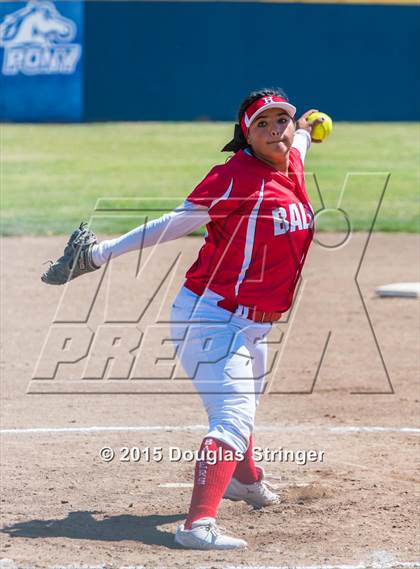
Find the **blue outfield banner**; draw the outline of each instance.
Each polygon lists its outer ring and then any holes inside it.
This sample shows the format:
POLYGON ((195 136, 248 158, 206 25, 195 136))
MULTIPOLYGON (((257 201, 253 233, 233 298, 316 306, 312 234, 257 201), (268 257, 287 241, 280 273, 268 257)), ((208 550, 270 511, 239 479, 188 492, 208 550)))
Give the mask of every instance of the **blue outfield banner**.
POLYGON ((239 103, 249 91, 263 87, 282 87, 301 112, 313 107, 321 109, 340 121, 411 121, 420 119, 419 93, 420 43, 419 6, 240 2, 148 2, 107 0, 85 2, 86 42, 85 120, 189 120, 204 119, 224 121, 233 119, 239 103))
POLYGON ((84 2, 55 2, 39 0, 31 0, 27 2, 0 2, 0 120, 25 121, 80 121, 83 117, 83 47, 84 2))

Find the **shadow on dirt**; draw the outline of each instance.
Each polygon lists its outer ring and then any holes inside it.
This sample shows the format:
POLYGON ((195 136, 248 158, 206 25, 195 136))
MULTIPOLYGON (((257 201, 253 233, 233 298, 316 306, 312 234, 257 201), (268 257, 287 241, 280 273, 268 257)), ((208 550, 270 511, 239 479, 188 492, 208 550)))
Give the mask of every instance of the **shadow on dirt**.
POLYGON ((159 545, 170 548, 178 548, 174 543, 174 532, 161 530, 160 526, 186 519, 186 514, 136 516, 132 515, 102 516, 102 519, 94 519, 93 514, 102 514, 102 512, 75 511, 68 514, 66 518, 60 519, 41 520, 37 519, 18 523, 7 526, 0 530, 2 533, 6 533, 13 537, 39 538, 66 537, 72 539, 107 541, 111 542, 120 541, 135 541, 150 545, 159 545))

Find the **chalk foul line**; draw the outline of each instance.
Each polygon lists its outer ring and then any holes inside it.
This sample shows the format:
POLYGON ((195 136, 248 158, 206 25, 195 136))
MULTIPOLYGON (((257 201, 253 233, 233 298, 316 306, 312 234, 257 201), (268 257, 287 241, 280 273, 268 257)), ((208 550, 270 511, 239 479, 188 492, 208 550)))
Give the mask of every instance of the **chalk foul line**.
MULTIPOLYGON (((394 561, 382 562, 377 560, 370 562, 362 562, 355 564, 341 564, 285 565, 264 565, 260 564, 256 565, 221 565, 217 563, 210 565, 197 565, 194 569, 291 569, 416 569, 420 568, 420 561, 406 562, 394 561)), ((50 569, 107 569, 107 565, 101 563, 90 565, 83 564, 83 565, 76 564, 56 565, 50 566, 50 569)), ((11 559, 4 558, 0 560, 0 569, 30 569, 29 566, 18 565, 11 559)), ((147 569, 145 565, 131 564, 120 566, 120 569, 147 569)), ((171 569, 168 565, 164 569, 171 569)))
MULTIPOLYGON (((196 425, 174 426, 166 425, 120 426, 96 426, 74 427, 45 427, 0 429, 0 434, 7 435, 40 434, 51 434, 55 433, 60 434, 72 433, 91 434, 107 432, 184 432, 207 431, 209 426, 197 424, 196 425)), ((420 428, 410 427, 355 426, 335 426, 281 425, 261 425, 254 428, 258 432, 266 433, 275 432, 286 433, 291 432, 295 433, 304 432, 321 432, 335 434, 378 433, 420 434, 420 428)))

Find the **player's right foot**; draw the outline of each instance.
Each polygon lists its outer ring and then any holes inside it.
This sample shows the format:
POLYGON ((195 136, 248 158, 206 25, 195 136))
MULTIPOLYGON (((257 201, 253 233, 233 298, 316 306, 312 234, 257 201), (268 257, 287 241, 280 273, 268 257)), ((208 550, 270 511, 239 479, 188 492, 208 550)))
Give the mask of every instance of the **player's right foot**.
POLYGON ((184 525, 178 526, 175 536, 175 543, 189 549, 210 550, 215 549, 219 550, 234 549, 241 549, 247 547, 247 541, 222 534, 216 524, 214 518, 207 517, 199 519, 192 523, 191 529, 185 529, 184 525))
POLYGON ((224 498, 225 498, 235 501, 244 501, 255 508, 258 508, 280 504, 281 500, 280 496, 271 491, 268 484, 264 479, 264 470, 260 467, 256 467, 260 472, 260 478, 257 482, 250 484, 244 484, 233 477, 229 485, 224 494, 224 498))
POLYGON ((61 257, 56 262, 52 263, 46 272, 42 274, 41 279, 45 283, 53 285, 61 285, 83 274, 97 270, 99 267, 93 264, 92 255, 92 248, 97 242, 96 235, 88 229, 88 223, 82 222, 79 227, 72 233, 61 257))

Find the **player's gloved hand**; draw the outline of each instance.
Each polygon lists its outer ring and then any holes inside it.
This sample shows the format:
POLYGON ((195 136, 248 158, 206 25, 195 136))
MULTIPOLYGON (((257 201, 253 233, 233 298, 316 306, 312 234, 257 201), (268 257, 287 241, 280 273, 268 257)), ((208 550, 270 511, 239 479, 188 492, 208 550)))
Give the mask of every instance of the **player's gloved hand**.
MULTIPOLYGON (((323 118, 319 118, 312 122, 311 124, 307 122, 307 118, 314 112, 319 112, 319 109, 310 109, 303 114, 296 122, 296 129, 301 129, 307 131, 311 135, 313 128, 317 125, 323 122, 324 120, 323 118)), ((312 142, 318 143, 322 142, 319 140, 313 140, 311 136, 312 142)))
POLYGON ((56 262, 52 263, 46 272, 42 274, 41 279, 45 283, 53 285, 61 285, 81 275, 98 269, 99 267, 95 266, 92 260, 92 250, 93 246, 97 241, 96 235, 88 229, 88 223, 82 222, 79 227, 71 235, 62 255, 56 262))

